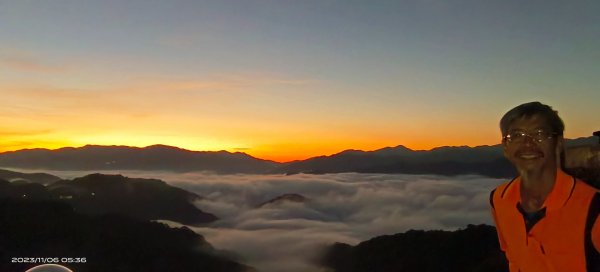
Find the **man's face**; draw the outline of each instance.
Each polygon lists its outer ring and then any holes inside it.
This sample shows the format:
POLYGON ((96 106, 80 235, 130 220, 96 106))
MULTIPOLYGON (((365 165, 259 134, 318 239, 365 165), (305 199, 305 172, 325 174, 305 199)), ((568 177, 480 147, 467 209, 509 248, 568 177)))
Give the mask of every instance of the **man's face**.
POLYGON ((534 116, 521 118, 514 121, 510 126, 507 134, 517 136, 509 140, 503 141, 503 149, 505 157, 510 160, 519 172, 526 171, 548 169, 556 169, 558 165, 557 157, 558 157, 562 148, 562 136, 554 136, 552 131, 545 118, 535 114, 534 116))

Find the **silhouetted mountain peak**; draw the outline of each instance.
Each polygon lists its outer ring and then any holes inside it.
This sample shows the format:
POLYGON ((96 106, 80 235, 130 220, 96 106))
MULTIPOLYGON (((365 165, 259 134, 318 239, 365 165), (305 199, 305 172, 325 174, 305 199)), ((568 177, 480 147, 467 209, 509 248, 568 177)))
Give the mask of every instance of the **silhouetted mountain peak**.
POLYGON ((381 155, 389 156, 396 155, 405 155, 415 151, 406 147, 402 145, 399 145, 395 147, 387 147, 383 148, 373 151, 371 151, 371 153, 375 153, 381 155))
POLYGON ((211 171, 219 173, 266 173, 273 169, 279 163, 255 158, 247 154, 239 152, 233 153, 226 151, 193 151, 165 145, 154 145, 142 148, 138 147, 87 145, 79 148, 63 148, 55 150, 42 149, 36 150, 28 150, 0 153, 0 165, 6 167, 63 170, 155 170, 178 171, 211 171))
MULTIPOLYGON (((331 156, 342 155, 350 155, 361 154, 365 153, 365 151, 353 149, 348 149, 333 155, 331 156)), ((330 155, 329 157, 331 157, 330 155)))
POLYGON ((289 194, 284 194, 262 203, 258 205, 259 208, 262 207, 269 205, 276 205, 281 204, 287 202, 299 203, 303 203, 307 201, 307 198, 299 194, 293 193, 287 193, 289 194))
POLYGON ((162 219, 195 225, 211 222, 218 218, 214 215, 200 211, 191 202, 202 198, 198 195, 169 185, 163 181, 156 179, 130 178, 120 175, 108 175, 96 173, 71 180, 60 181, 48 186, 48 190, 57 198, 63 199, 80 211, 87 214, 118 213, 146 220, 162 219))
POLYGON ((466 145, 461 145, 463 146, 442 146, 433 148, 429 151, 447 150, 468 150, 474 148, 466 145))
POLYGON ((160 144, 154 144, 156 145, 151 145, 144 148, 148 149, 152 149, 167 150, 182 150, 189 151, 189 150, 173 146, 166 145, 160 144))
POLYGON ((143 184, 157 186, 168 186, 164 181, 156 179, 129 178, 119 174, 110 175, 108 174, 93 173, 85 176, 76 178, 72 180, 73 184, 84 186, 94 187, 121 186, 127 186, 127 183, 136 184, 143 184))
POLYGON ((567 139, 566 144, 567 147, 574 147, 586 145, 597 145, 598 143, 598 138, 594 137, 581 137, 579 138, 571 139, 567 139))

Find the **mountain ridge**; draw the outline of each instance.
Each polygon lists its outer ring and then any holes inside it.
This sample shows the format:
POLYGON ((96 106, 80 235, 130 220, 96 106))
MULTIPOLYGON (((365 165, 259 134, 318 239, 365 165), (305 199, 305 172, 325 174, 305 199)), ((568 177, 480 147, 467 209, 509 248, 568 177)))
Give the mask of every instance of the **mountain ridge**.
POLYGON ((30 169, 77 170, 163 170, 180 172, 195 171, 213 171, 219 173, 263 173, 271 169, 276 162, 256 158, 241 152, 232 153, 227 151, 192 151, 176 147, 164 145, 154 145, 142 148, 138 147, 120 146, 115 145, 109 146, 87 145, 82 147, 65 147, 53 150, 40 148, 19 150, 0 153, 0 165, 4 167, 30 169))
POLYGON ((94 215, 115 213, 142 220, 168 220, 195 226, 205 225, 218 219, 215 215, 201 210, 193 205, 193 201, 203 199, 200 195, 170 185, 160 179, 131 178, 120 175, 109 175, 96 173, 68 180, 59 180, 47 185, 31 182, 11 182, 0 178, 0 198, 8 198, 35 201, 56 201, 68 204, 80 213, 94 215))
MULTIPOLYGON (((368 151, 349 149, 330 155, 319 156, 283 163, 257 158, 243 152, 215 151, 194 151, 166 145, 157 144, 145 147, 88 145, 81 147, 67 147, 56 149, 26 149, 0 153, 0 167, 27 169, 73 170, 161 170, 177 172, 208 171, 224 174, 287 174, 306 173, 317 174, 351 172, 366 173, 393 173, 455 175, 472 174, 502 178, 507 178, 516 175, 515 168, 503 157, 501 145, 459 146, 443 146, 425 150, 414 150, 402 145, 368 151)), ((573 139, 567 139, 567 146, 598 145, 597 139, 592 136, 573 139)))
POLYGON ((499 247, 496 230, 493 226, 483 225, 469 225, 465 228, 453 231, 431 230, 409 230, 403 233, 378 236, 362 242, 354 246, 342 243, 336 243, 329 246, 318 263, 334 272, 404 271, 480 271, 493 272, 507 271, 508 265, 503 253, 499 247))

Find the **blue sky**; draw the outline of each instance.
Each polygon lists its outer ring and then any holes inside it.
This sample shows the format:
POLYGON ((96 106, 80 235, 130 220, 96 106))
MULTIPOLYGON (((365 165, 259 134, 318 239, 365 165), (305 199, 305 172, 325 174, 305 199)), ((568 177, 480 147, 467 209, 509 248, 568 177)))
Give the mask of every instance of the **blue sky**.
POLYGON ((494 144, 499 141, 498 121, 504 112, 521 103, 538 100, 557 109, 567 124, 566 137, 588 136, 599 128, 600 74, 600 3, 592 1, 302 1, 0 1, 0 92, 5 98, 5 107, 0 112, 0 130, 5 137, 1 150, 37 147, 79 146, 85 144, 120 144, 141 146, 156 143, 175 145, 195 150, 244 150, 253 155, 282 160, 334 153, 348 148, 371 149, 402 144, 415 149, 426 149, 443 145, 471 145, 494 144))

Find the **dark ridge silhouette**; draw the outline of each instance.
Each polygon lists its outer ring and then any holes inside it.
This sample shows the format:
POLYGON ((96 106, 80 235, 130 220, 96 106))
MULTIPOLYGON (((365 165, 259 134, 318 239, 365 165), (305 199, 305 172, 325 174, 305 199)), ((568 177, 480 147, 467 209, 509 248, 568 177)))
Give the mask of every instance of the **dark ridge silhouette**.
POLYGON ((277 205, 286 202, 304 203, 308 200, 307 198, 299 194, 292 193, 290 194, 284 194, 267 201, 264 202, 256 206, 259 208, 269 205, 277 205))
POLYGON ((328 156, 323 156, 290 163, 281 166, 274 171, 291 174, 296 173, 308 173, 315 174, 348 172, 369 173, 393 173, 416 174, 456 175, 467 174, 476 174, 494 177, 509 177, 515 175, 515 171, 511 164, 502 156, 501 146, 462 147, 442 147, 433 149, 429 151, 413 151, 402 146, 371 151, 363 151, 351 150, 328 156))
MULTIPOLYGON (((517 175, 516 170, 503 155, 501 145, 470 147, 465 146, 457 147, 440 147, 427 151, 413 151, 403 146, 370 151, 347 150, 330 156, 324 156, 312 158, 302 161, 297 161, 283 164, 272 172, 290 174, 305 173, 316 174, 349 172, 368 173, 391 173, 444 175, 448 176, 473 174, 499 178, 511 178, 517 175)), ((586 137, 566 141, 567 149, 597 145, 595 137, 586 137)), ((567 151, 567 160, 571 159, 567 151)), ((580 177, 588 180, 588 177, 580 177)))
POLYGON ((0 198, 0 260, 0 271, 24 271, 39 264, 11 262, 13 257, 31 258, 85 258, 85 263, 80 259, 78 263, 58 263, 78 272, 153 272, 175 271, 230 272, 254 271, 253 269, 222 256, 221 252, 213 248, 203 237, 184 227, 175 229, 160 223, 139 221, 125 216, 113 215, 92 216, 76 213, 68 204, 55 201, 41 201, 0 198))
POLYGON ((47 188, 43 185, 36 183, 10 182, 4 179, 0 179, 0 199, 5 198, 13 199, 32 200, 48 200, 52 199, 52 195, 48 192, 47 188))
POLYGON ((55 150, 43 149, 29 149, 0 153, 0 166, 27 169, 80 170, 162 170, 182 172, 191 171, 211 171, 219 173, 264 173, 273 168, 276 162, 258 159, 241 152, 232 153, 224 151, 212 152, 204 152, 192 151, 164 145, 155 145, 142 148, 122 146, 104 146, 89 145, 79 148, 68 147, 55 150))
POLYGON ((161 219, 174 221, 189 225, 197 225, 215 221, 218 217, 200 210, 190 203, 202 198, 198 195, 169 185, 163 181, 155 179, 130 178, 119 175, 93 174, 71 180, 58 181, 47 187, 55 198, 61 199, 73 206, 76 211, 87 214, 118 213, 145 220, 152 220, 161 219))
POLYGON ((485 272, 504 272, 509 270, 504 254, 500 251, 496 231, 494 227, 486 225, 468 225, 467 228, 455 231, 431 230, 433 231, 412 230, 402 233, 377 237, 353 246, 341 243, 337 243, 329 247, 323 258, 319 261, 321 265, 332 269, 336 272, 394 272, 398 271, 409 272, 462 272, 469 271, 474 272, 478 271, 485 272))
POLYGON ((566 149, 565 154, 566 158, 565 167, 566 172, 583 180, 600 190, 600 144, 595 144, 593 145, 585 145, 573 147, 566 149))
POLYGON ((84 177, 68 180, 61 180, 47 186, 35 183, 10 182, 0 179, 0 198, 4 198, 28 200, 54 200, 66 203, 73 207, 77 212, 87 214, 106 214, 113 213, 120 214, 143 220, 168 220, 190 225, 201 225, 214 221, 218 218, 212 214, 204 212, 194 206, 191 202, 202 197, 192 193, 169 185, 162 181, 154 179, 145 179, 129 178, 119 175, 90 174, 84 177))
POLYGON ((59 177, 44 173, 23 173, 0 169, 0 178, 10 181, 30 182, 43 184, 46 185, 50 184, 56 181, 61 180, 59 177))
MULTIPOLYGON (((160 170, 181 172, 190 171, 213 171, 219 173, 278 174, 289 174, 306 173, 317 174, 351 172, 364 173, 388 173, 454 175, 473 174, 501 178, 510 178, 516 175, 514 167, 503 157, 501 145, 470 147, 465 146, 455 147, 441 147, 426 151, 419 150, 414 151, 402 146, 388 147, 373 151, 348 150, 329 156, 314 157, 306 160, 282 163, 257 159, 244 153, 214 152, 196 152, 168 146, 158 145, 140 148, 121 146, 89 146, 79 148, 64 148, 56 150, 34 149, 0 153, 0 166, 27 169, 82 170, 160 170)), ((568 147, 598 144, 596 139, 592 137, 567 140, 568 147)))

